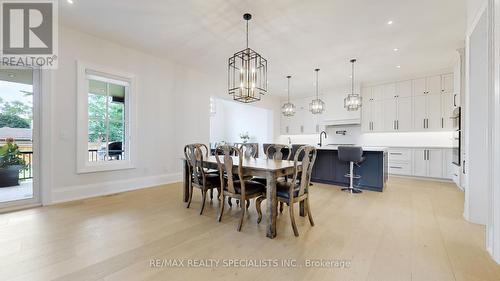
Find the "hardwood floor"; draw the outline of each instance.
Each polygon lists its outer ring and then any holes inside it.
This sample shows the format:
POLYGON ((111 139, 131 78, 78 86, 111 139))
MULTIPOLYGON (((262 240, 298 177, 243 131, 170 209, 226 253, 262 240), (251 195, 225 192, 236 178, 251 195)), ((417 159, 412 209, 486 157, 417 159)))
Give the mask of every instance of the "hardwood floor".
POLYGON ((452 184, 428 181, 421 181, 392 177, 385 193, 367 192, 354 196, 341 192, 334 186, 315 184, 311 191, 311 205, 316 226, 312 228, 306 218, 296 218, 300 237, 294 237, 286 209, 278 218, 278 237, 273 240, 266 238, 265 223, 256 224, 257 216, 253 202, 241 233, 236 231, 239 212, 237 207, 227 208, 221 224, 216 222, 218 201, 206 206, 204 214, 199 217, 200 193, 197 189, 191 207, 187 210, 182 202, 182 188, 180 183, 137 191, 0 215, 0 280, 255 280, 257 273, 260 280, 398 280, 437 280, 500 280, 500 266, 495 264, 484 249, 484 227, 468 223, 462 219, 463 195, 452 184), (260 267, 225 267, 231 258, 248 262, 273 259, 295 259, 300 266, 308 259, 345 260, 350 262, 350 267, 260 267), (150 267, 151 259, 184 259, 185 267, 189 259, 218 259, 220 265, 212 268, 150 267))

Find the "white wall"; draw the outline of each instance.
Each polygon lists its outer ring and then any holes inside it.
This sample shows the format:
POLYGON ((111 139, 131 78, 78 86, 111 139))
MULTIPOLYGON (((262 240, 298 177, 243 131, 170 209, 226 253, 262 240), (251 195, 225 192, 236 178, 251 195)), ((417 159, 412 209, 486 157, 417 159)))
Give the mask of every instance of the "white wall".
POLYGON ((487 224, 488 220, 489 192, 489 155, 490 151, 489 142, 489 120, 488 65, 488 42, 487 19, 487 13, 485 12, 477 23, 469 40, 469 76, 467 106, 468 109, 466 117, 467 121, 467 161, 468 181, 465 189, 467 209, 466 216, 472 222, 482 224, 487 224))
MULTIPOLYGON (((42 141, 51 146, 52 169, 43 176, 50 177, 50 186, 46 186, 44 203, 67 201, 167 183, 181 180, 182 167, 181 161, 183 145, 192 142, 209 143, 209 96, 214 93, 228 99, 226 93, 226 77, 214 77, 164 59, 159 58, 62 26, 59 30, 59 69, 51 71, 51 100, 50 104, 52 116, 49 122, 51 135, 42 141), (85 174, 76 174, 76 63, 77 59, 136 75, 137 82, 137 100, 138 155, 135 169, 128 170, 85 174)), ((257 105, 270 109, 279 108, 279 99, 268 95, 257 105)), ((279 129, 279 114, 277 119, 273 116, 272 138, 279 129)))
POLYGON ((248 132, 250 137, 250 142, 265 143, 271 142, 273 138, 273 111, 259 107, 221 99, 215 98, 214 101, 216 105, 216 113, 210 117, 210 143, 217 143, 224 141, 230 143, 241 142, 240 133, 248 132))

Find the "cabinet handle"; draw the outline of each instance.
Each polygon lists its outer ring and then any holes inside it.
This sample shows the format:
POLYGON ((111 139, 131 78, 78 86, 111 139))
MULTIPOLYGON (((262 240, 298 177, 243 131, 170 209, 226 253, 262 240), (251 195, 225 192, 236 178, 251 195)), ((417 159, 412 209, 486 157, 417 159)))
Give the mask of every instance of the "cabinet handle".
POLYGON ((423 120, 423 127, 425 130, 426 125, 425 127, 425 117, 423 120))
POLYGON ((398 131, 399 129, 399 120, 396 121, 397 129, 398 131))
POLYGON ((453 104, 455 108, 456 106, 456 94, 454 94, 453 99, 453 104))
POLYGON ((394 119, 393 124, 393 129, 396 130, 396 122, 394 119))
POLYGON ((395 169, 402 169, 402 167, 394 166, 390 166, 390 168, 395 169))
POLYGON ((427 160, 430 160, 430 150, 427 150, 427 160))
POLYGON ((441 127, 444 128, 444 119, 442 116, 441 121, 441 127))
POLYGON ((426 158, 426 150, 423 150, 423 156, 424 160, 428 160, 426 158))
POLYGON ((392 155, 402 155, 402 153, 389 153, 392 155))
POLYGON ((465 174, 466 174, 465 165, 466 161, 465 163, 465 160, 463 160, 462 167, 462 173, 465 174))

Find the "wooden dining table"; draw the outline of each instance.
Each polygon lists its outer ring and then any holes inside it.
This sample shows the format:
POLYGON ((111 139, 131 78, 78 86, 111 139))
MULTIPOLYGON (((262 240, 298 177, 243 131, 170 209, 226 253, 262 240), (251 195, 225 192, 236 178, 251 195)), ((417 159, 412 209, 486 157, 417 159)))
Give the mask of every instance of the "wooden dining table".
MULTIPOLYGON (((279 177, 283 177, 289 175, 293 175, 294 171, 294 162, 286 160, 278 160, 259 158, 244 158, 242 160, 242 164, 243 176, 253 176, 266 178, 267 182, 266 191, 266 203, 267 227, 266 236, 272 239, 276 237, 277 233, 276 229, 277 211, 277 191, 276 184, 279 177)), ((183 175, 184 179, 183 183, 183 201, 187 202, 189 198, 189 189, 188 185, 189 179, 187 161, 184 160, 184 171, 183 175)), ((211 169, 218 169, 217 161, 215 156, 209 156, 204 162, 204 167, 211 169)), ((233 173, 238 174, 238 157, 233 156, 233 173)), ((302 201, 299 207, 301 216, 304 216, 304 205, 302 201)), ((301 170, 301 162, 298 162, 298 169, 301 170)))

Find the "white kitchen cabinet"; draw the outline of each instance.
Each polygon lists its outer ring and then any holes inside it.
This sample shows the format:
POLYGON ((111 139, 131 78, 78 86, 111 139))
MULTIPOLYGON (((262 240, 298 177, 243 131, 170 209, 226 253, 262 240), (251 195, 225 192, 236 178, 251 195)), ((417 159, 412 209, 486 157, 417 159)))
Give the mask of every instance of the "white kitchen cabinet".
POLYGON ((396 121, 398 117, 397 110, 398 105, 397 102, 397 98, 389 98, 391 99, 386 99, 382 101, 383 105, 383 130, 387 132, 396 131, 397 131, 396 125, 396 121))
POLYGON ((396 83, 396 95, 401 98, 406 97, 410 97, 413 95, 412 86, 412 80, 407 80, 409 81, 403 81, 396 83))
POLYGON ((441 103, 442 125, 442 129, 451 130, 453 130, 453 120, 451 117, 453 116, 453 112, 455 108, 455 105, 454 100, 456 97, 454 93, 443 93, 441 96, 441 103))
POLYGON ((383 100, 373 100, 365 103, 362 107, 362 130, 366 132, 371 132, 384 131, 384 124, 383 107, 383 100))
POLYGON ((442 75, 442 93, 447 93, 451 94, 454 93, 454 74, 452 73, 448 74, 446 74, 442 75))
MULTIPOLYGON (((336 93, 334 94, 326 95, 321 97, 325 103, 326 107, 325 111, 321 114, 317 115, 310 114, 309 116, 319 116, 323 124, 334 124, 348 120, 357 120, 359 123, 361 116, 361 111, 347 111, 344 107, 344 103, 345 93, 336 93)), ((311 99, 306 100, 308 110, 308 105, 311 99)), ((366 98, 364 101, 366 102, 366 98)))
POLYGON ((374 86, 372 89, 371 97, 374 101, 379 100, 385 99, 384 98, 384 93, 385 85, 377 85, 379 86, 374 86))
POLYGON ((382 99, 390 99, 394 98, 397 94, 396 93, 396 83, 391 83, 383 85, 382 86, 382 99))
POLYGON ((389 170, 390 174, 411 176, 412 172, 412 163, 411 161, 412 157, 411 153, 413 149, 403 148, 390 148, 388 152, 389 170))
POLYGON ((399 96, 397 101, 398 105, 397 129, 399 131, 411 131, 413 127, 412 126, 412 122, 413 114, 412 116, 413 108, 412 97, 403 97, 399 96))
POLYGON ((413 107, 413 128, 418 131, 433 130, 438 130, 442 128, 441 123, 441 94, 425 94, 423 95, 418 95, 414 96, 413 107))
POLYGON ((415 148, 413 151, 413 175, 416 176, 422 177, 443 178, 443 149, 423 148, 415 148))
POLYGON ((442 75, 434 75, 436 76, 431 76, 426 78, 426 86, 427 94, 430 95, 437 95, 441 94, 442 90, 442 85, 441 87, 442 79, 442 75))

